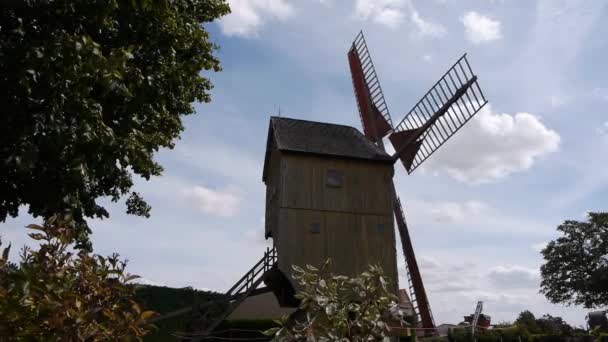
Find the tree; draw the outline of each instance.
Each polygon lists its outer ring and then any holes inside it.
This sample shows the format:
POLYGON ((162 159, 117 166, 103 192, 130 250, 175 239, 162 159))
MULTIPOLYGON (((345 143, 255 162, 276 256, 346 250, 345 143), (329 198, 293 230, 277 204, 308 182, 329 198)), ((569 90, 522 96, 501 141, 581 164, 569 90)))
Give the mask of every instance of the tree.
POLYGON ((39 250, 35 252, 25 247, 21 254, 21 260, 18 266, 8 263, 9 247, 5 248, 0 259, 0 328, 0 336, 9 336, 15 340, 58 341, 122 341, 142 337, 150 328, 145 321, 153 316, 155 312, 142 310, 134 300, 134 289, 128 282, 138 277, 125 273, 125 262, 120 261, 117 255, 104 257, 81 250, 76 253, 72 251, 75 236, 70 217, 55 216, 48 219, 44 226, 30 225, 29 228, 38 232, 31 233, 30 237, 41 242, 39 250))
POLYGON ((193 101, 209 102, 212 84, 200 71, 220 71, 219 59, 213 54, 217 46, 211 42, 203 25, 230 12, 226 0, 100 0, 82 1, 60 0, 51 1, 33 0, 29 1, 6 1, 0 11, 0 165, 0 223, 9 215, 15 217, 20 206, 27 205, 32 215, 46 218, 70 208, 78 223, 79 241, 83 242, 90 231, 85 222, 86 217, 108 217, 108 211, 96 201, 102 196, 117 201, 126 195, 127 213, 148 216, 150 208, 139 194, 131 191, 134 174, 147 179, 161 174, 162 168, 152 157, 161 148, 172 148, 183 129, 182 116, 193 113, 193 101))
POLYGON ((553 303, 560 303, 582 305, 588 308, 608 305, 608 213, 589 213, 588 222, 583 222, 567 220, 556 229, 563 235, 550 243, 542 251, 545 262, 541 267, 541 292, 553 303))
POLYGON ((533 313, 528 310, 524 310, 526 311, 521 312, 518 317, 515 321, 514 324, 519 327, 532 334, 540 332, 540 331, 537 325, 536 319, 533 313))
POLYGON ((554 317, 548 314, 545 314, 540 318, 535 321, 540 331, 544 334, 558 336, 571 336, 575 330, 571 326, 566 323, 561 317, 554 317))
POLYGON ((362 273, 359 277, 351 278, 329 273, 330 261, 328 260, 320 270, 309 265, 304 269, 294 266, 294 278, 302 289, 296 296, 301 302, 299 308, 305 315, 302 321, 296 318, 295 323, 291 324, 284 319, 282 328, 268 330, 268 334, 275 334, 281 341, 309 341, 310 339, 322 341, 377 341, 386 336, 389 330, 389 323, 399 324, 404 317, 397 304, 397 297, 389 291, 389 287, 382 270, 379 266, 370 266, 368 271, 362 273))

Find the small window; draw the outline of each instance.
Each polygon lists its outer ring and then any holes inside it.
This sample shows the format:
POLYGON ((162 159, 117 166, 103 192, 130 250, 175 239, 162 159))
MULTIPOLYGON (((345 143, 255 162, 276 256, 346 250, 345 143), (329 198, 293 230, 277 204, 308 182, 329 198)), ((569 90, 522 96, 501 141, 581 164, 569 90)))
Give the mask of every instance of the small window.
POLYGON ((385 234, 384 233, 386 229, 386 228, 385 224, 377 224, 376 227, 377 233, 381 234, 385 234))
POLYGON ((320 234, 320 224, 318 223, 312 223, 310 227, 310 233, 313 234, 320 234))
POLYGON ((335 170, 328 170, 326 176, 326 185, 330 187, 342 187, 343 185, 343 181, 344 177, 343 172, 335 170))

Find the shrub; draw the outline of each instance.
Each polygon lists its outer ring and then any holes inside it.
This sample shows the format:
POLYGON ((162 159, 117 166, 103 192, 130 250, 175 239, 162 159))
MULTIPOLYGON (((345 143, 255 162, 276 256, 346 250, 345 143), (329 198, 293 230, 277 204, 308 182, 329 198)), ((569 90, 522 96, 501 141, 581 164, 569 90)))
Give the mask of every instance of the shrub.
POLYGON ((33 239, 40 242, 38 250, 23 248, 19 264, 15 265, 8 262, 10 247, 5 248, 0 259, 0 332, 0 336, 10 336, 17 340, 56 341, 88 341, 140 339, 150 329, 144 322, 154 315, 154 311, 143 311, 134 299, 134 288, 126 283, 138 277, 125 272, 126 262, 120 260, 116 254, 109 257, 104 257, 81 250, 74 252, 75 230, 71 227, 74 223, 69 216, 56 216, 49 218, 42 226, 30 224, 27 228, 38 231, 28 235, 33 239))
POLYGON ((389 324, 403 319, 403 315, 398 308, 396 296, 390 292, 387 281, 384 277, 382 269, 378 266, 370 266, 369 270, 354 278, 329 273, 330 263, 328 259, 320 270, 310 265, 303 269, 294 265, 294 278, 302 290, 296 296, 301 302, 299 307, 303 317, 290 324, 284 319, 282 328, 271 329, 268 334, 275 333, 280 341, 290 341, 316 340, 325 341, 370 341, 381 340, 389 334, 389 324))

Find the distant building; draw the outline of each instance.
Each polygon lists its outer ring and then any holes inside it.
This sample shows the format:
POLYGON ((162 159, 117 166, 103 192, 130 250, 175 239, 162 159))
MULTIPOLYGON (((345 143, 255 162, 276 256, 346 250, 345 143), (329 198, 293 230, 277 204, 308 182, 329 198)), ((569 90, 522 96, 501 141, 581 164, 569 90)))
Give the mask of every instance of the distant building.
MULTIPOLYGON (((490 326, 491 322, 491 318, 489 315, 481 314, 480 315, 477 323, 477 327, 487 330, 490 326)), ((468 323, 469 325, 472 324, 474 316, 472 313, 471 315, 465 316, 464 317, 464 322, 468 323)))

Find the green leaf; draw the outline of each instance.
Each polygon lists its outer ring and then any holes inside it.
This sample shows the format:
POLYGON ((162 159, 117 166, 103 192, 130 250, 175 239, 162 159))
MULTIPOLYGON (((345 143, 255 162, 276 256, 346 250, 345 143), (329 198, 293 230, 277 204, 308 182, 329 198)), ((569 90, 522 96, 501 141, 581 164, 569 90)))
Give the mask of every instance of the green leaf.
POLYGON ((32 233, 28 234, 31 238, 38 241, 41 240, 45 239, 45 235, 38 233, 32 233))
POLYGON ((142 278, 140 276, 136 275, 129 275, 129 276, 125 278, 124 282, 126 283, 136 279, 142 278))
POLYGON ((273 328, 268 329, 264 331, 262 331, 262 334, 266 336, 273 336, 277 335, 281 328, 277 327, 273 327, 273 328))
POLYGON ((34 224, 30 224, 26 226, 26 228, 36 230, 45 231, 45 228, 39 225, 34 224))
POLYGON ((141 312, 140 318, 143 320, 147 320, 158 315, 159 314, 154 311, 148 310, 141 312))

